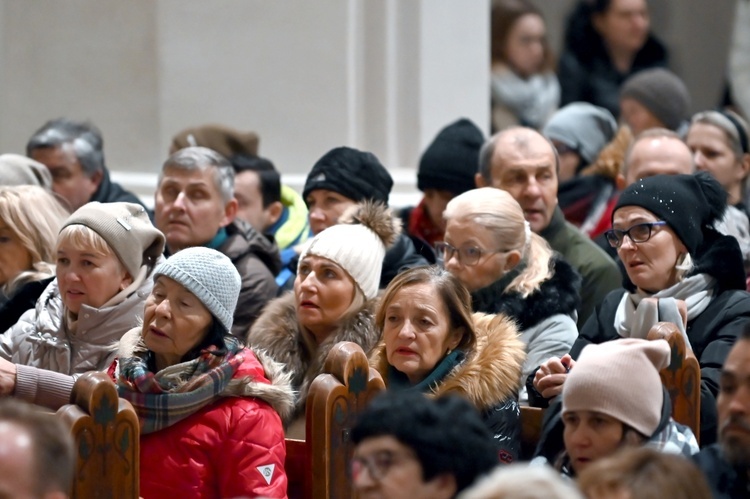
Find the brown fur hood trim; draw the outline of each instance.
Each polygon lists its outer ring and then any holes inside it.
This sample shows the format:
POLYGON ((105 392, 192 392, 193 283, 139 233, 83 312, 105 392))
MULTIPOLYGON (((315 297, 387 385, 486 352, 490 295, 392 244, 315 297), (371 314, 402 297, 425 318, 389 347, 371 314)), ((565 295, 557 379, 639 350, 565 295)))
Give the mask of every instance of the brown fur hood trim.
MULTIPOLYGON (((480 313, 473 313, 473 319, 477 335, 477 341, 474 350, 467 353, 465 361, 453 369, 433 391, 434 396, 441 396, 449 393, 463 396, 480 410, 488 409, 511 397, 515 397, 521 385, 522 366, 526 356, 524 343, 518 338, 518 331, 513 321, 504 315, 491 315, 480 313)), ((384 345, 382 341, 371 358, 370 364, 379 371, 387 385, 388 365, 384 345)))
POLYGON ((340 341, 351 341, 361 346, 367 356, 381 339, 374 320, 375 300, 369 300, 361 310, 347 318, 343 319, 336 330, 316 348, 313 340, 308 333, 301 329, 296 314, 294 292, 289 293, 270 302, 252 327, 247 337, 247 342, 254 350, 258 349, 263 351, 277 362, 281 363, 291 376, 292 387, 299 392, 295 412, 295 417, 302 413, 310 385, 316 376, 321 373, 326 357, 333 346, 340 341))
POLYGON ((386 249, 390 248, 394 243, 401 232, 401 220, 394 216, 389 208, 380 203, 365 201, 346 210, 339 219, 339 223, 348 224, 361 224, 373 231, 382 241, 386 249))
MULTIPOLYGON (((294 409, 295 395, 291 383, 291 374, 285 372, 283 365, 275 361, 261 350, 252 350, 263 369, 266 377, 271 383, 255 382, 251 376, 240 379, 232 379, 225 390, 221 394, 222 396, 253 397, 267 402, 280 416, 284 420, 290 417, 294 409)), ((141 326, 130 330, 122 337, 119 345, 118 358, 124 358, 131 357, 135 354, 145 352, 146 348, 141 339, 141 326)), ((116 377, 119 372, 119 363, 115 373, 116 377)))

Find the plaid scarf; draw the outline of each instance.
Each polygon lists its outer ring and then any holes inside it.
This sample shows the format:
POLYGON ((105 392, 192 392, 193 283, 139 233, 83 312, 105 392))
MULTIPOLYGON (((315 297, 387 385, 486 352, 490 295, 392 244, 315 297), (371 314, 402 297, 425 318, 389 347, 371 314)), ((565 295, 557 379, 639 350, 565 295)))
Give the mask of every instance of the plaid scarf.
POLYGON ((145 347, 135 349, 133 357, 120 359, 120 370, 117 384, 120 397, 130 401, 139 417, 142 434, 150 433, 169 427, 196 412, 221 396, 244 359, 241 345, 237 339, 227 335, 225 342, 227 349, 225 354, 220 356, 217 347, 212 346, 202 351, 198 358, 168 367, 156 373, 150 372, 147 366, 148 351, 145 347))

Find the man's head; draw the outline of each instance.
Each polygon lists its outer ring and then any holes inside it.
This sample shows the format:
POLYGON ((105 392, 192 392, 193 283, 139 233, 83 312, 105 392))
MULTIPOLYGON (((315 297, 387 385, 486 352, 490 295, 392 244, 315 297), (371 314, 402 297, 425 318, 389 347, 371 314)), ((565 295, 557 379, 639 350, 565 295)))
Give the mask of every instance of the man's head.
POLYGON ((717 406, 719 429, 719 439, 725 459, 735 467, 750 469, 750 327, 746 327, 738 340, 730 351, 724 363, 720 380, 720 388, 717 400, 717 406))
POLYGON ((53 415, 33 406, 11 399, 0 400, 0 497, 16 498, 55 499, 67 498, 72 485, 75 461, 73 442, 68 429, 53 415))
POLYGON ((280 174, 269 160, 257 156, 237 155, 230 159, 235 172, 235 197, 238 203, 237 218, 247 221, 259 232, 267 232, 271 226, 278 221, 283 212, 283 206, 281 200, 281 187, 280 174))
POLYGON ((675 74, 664 68, 653 68, 636 73, 625 81, 620 92, 620 103, 622 120, 629 125, 635 136, 648 129, 661 127, 676 131, 689 116, 690 100, 689 92, 683 81, 675 74))
POLYGON ((387 205, 393 181, 389 173, 374 154, 347 147, 339 147, 331 150, 317 161, 308 175, 302 194, 309 211, 310 228, 315 236, 325 229, 338 223, 338 218, 350 207, 360 202, 370 200, 387 205))
POLYGON ((27 156, 45 165, 50 171, 53 180, 52 189, 68 202, 71 211, 78 209, 89 201, 98 188, 104 176, 105 168, 103 150, 103 142, 100 132, 93 124, 86 122, 78 122, 63 118, 46 122, 29 140, 26 147, 27 156))
POLYGON ((419 393, 408 391, 399 393, 387 392, 375 398, 352 431, 352 439, 356 446, 352 463, 352 472, 355 487, 362 498, 387 497, 394 499, 452 498, 498 464, 498 458, 491 434, 474 408, 464 399, 454 396, 431 399, 419 393))
POLYGON ((557 197, 559 164, 554 146, 538 132, 530 128, 514 127, 497 133, 486 142, 480 151, 479 170, 475 178, 477 187, 494 187, 508 191, 524 210, 524 215, 534 232, 539 233, 549 225, 558 202, 557 197))
POLYGON ((165 235, 168 249, 172 253, 188 247, 204 245, 212 240, 220 229, 233 221, 237 212, 237 201, 234 197, 234 172, 228 160, 215 151, 202 147, 189 147, 174 153, 164 164, 158 178, 158 186, 155 196, 155 224, 165 235))
POLYGON ((620 187, 625 188, 640 179, 662 174, 668 175, 681 174, 691 174, 694 170, 693 155, 688 147, 677 134, 669 130, 658 128, 644 131, 634 139, 626 153, 622 173, 625 182, 620 187))

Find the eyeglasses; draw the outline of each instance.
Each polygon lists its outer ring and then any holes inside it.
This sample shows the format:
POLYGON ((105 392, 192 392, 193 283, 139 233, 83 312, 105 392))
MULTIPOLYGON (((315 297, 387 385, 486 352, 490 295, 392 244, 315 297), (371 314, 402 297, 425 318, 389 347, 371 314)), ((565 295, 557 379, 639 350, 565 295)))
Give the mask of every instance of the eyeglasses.
POLYGON ((629 237, 633 243, 643 243, 647 241, 651 238, 653 229, 655 227, 666 225, 667 221, 656 221, 637 224, 632 226, 628 230, 615 229, 611 229, 605 232, 605 235, 610 246, 614 248, 619 248, 623 243, 625 236, 629 237))
POLYGON ((354 456, 351 461, 351 475, 355 481, 365 468, 372 480, 379 481, 383 479, 389 471, 392 466, 405 460, 413 458, 413 454, 399 453, 389 450, 382 450, 367 456, 354 456))
POLYGON ((502 253, 508 250, 498 250, 492 251, 484 250, 478 247, 467 247, 457 248, 445 242, 439 242, 435 244, 435 248, 438 257, 443 263, 449 261, 454 255, 458 254, 458 261, 462 264, 468 266, 472 266, 477 264, 483 255, 487 254, 502 253))

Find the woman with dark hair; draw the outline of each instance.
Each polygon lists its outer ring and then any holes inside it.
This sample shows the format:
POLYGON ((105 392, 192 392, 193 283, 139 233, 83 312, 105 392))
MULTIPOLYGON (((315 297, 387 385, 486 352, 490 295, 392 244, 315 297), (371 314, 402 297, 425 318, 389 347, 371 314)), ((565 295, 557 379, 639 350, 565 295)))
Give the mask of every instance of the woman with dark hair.
POLYGON ((440 396, 446 394, 458 394, 468 399, 482 415, 496 445, 502 462, 511 462, 517 457, 520 444, 520 412, 517 400, 522 365, 525 357, 524 346, 517 336, 517 330, 512 321, 503 315, 471 314, 471 296, 458 279, 448 272, 437 267, 418 267, 399 274, 384 291, 376 317, 376 324, 383 333, 383 340, 371 357, 371 363, 380 373, 388 389, 396 391, 412 391, 440 396))
POLYGON ((667 66, 668 58, 666 48, 650 32, 650 21, 646 0, 581 0, 568 18, 565 35, 565 49, 559 61, 558 74, 561 86, 561 106, 577 101, 585 101, 606 108, 616 117, 620 115, 619 102, 619 90, 621 85, 629 76, 643 69, 667 66))
POLYGON ((716 397, 718 393, 722 366, 730 349, 743 328, 750 320, 750 294, 745 291, 745 276, 740 249, 734 237, 721 235, 714 227, 726 208, 726 193, 716 181, 704 171, 693 175, 658 175, 637 181, 622 192, 612 215, 612 229, 606 232, 608 241, 615 247, 626 272, 623 289, 612 291, 584 325, 569 355, 551 359, 541 365, 529 390, 530 400, 535 390, 548 399, 558 395, 563 388, 571 362, 587 343, 600 343, 621 338, 646 338, 650 329, 659 321, 672 322, 679 328, 699 362, 701 370, 701 388, 700 441, 704 446, 715 442, 717 435, 716 397))
POLYGON ((501 0, 493 3, 491 22, 491 46, 492 68, 491 90, 492 102, 492 130, 500 130, 509 126, 520 125, 540 129, 559 105, 560 97, 560 85, 554 72, 552 54, 547 40, 545 23, 540 11, 528 0, 501 0))
POLYGON ((229 333, 241 286, 241 278, 229 258, 210 248, 194 247, 178 252, 155 269, 153 290, 146 301, 143 325, 128 332, 121 341, 118 361, 109 370, 116 380, 120 397, 130 402, 136 411, 141 425, 140 461, 140 494, 145 498, 184 497, 286 497, 287 483, 284 471, 285 447, 281 418, 293 409, 293 392, 282 367, 264 356, 243 346, 242 342, 229 333))

